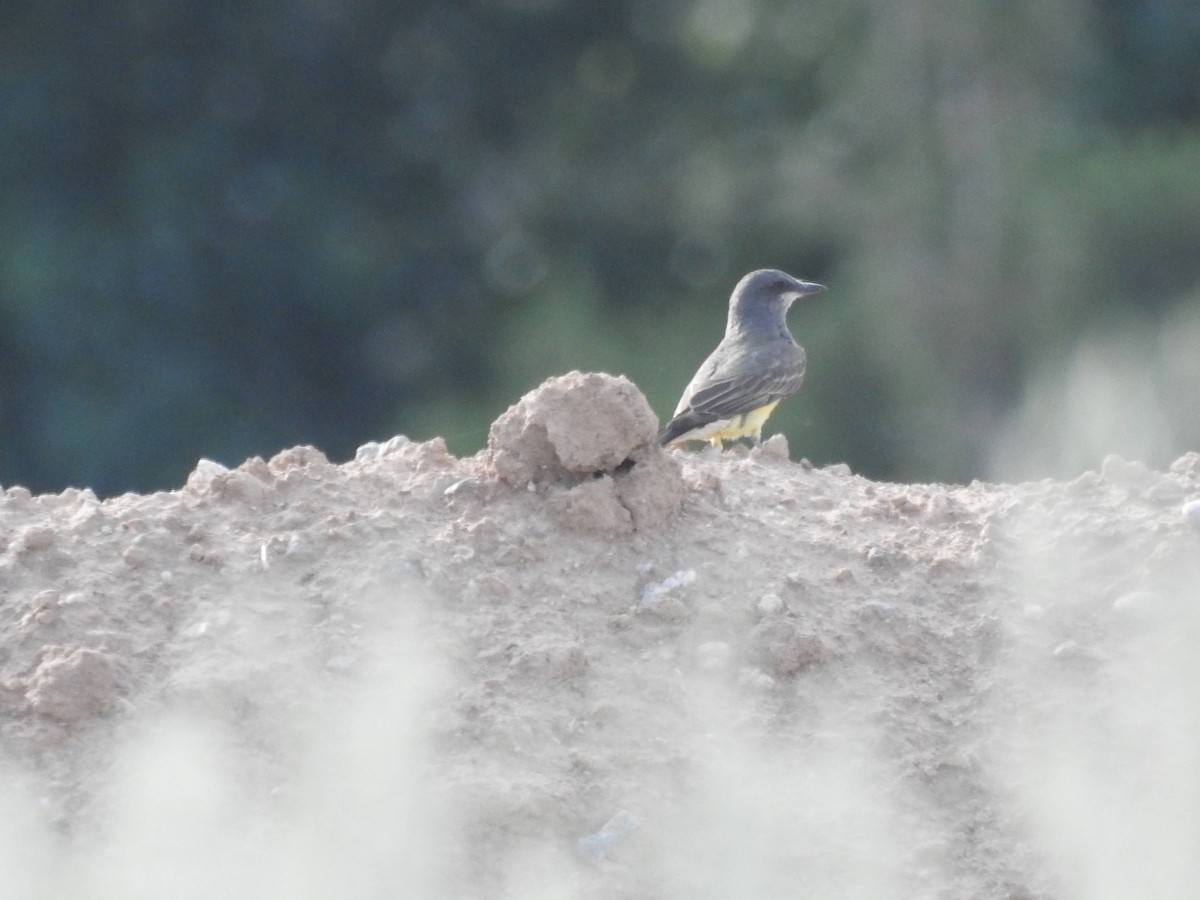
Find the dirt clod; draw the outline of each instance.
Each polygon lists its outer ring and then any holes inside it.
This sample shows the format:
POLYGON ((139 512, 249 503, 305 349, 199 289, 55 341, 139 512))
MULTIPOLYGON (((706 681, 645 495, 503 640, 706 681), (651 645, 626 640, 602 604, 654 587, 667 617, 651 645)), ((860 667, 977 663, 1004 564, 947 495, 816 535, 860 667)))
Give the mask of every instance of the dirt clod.
POLYGON ((87 648, 56 646, 47 646, 41 651, 39 664, 28 680, 27 695, 31 708, 35 713, 66 723, 74 723, 88 716, 107 712, 114 700, 114 680, 112 663, 106 655, 87 648))
POLYGON ((499 477, 512 484, 559 480, 566 476, 611 472, 632 456, 635 451, 652 444, 658 421, 642 393, 627 378, 599 373, 572 372, 550 380, 529 393, 497 419, 490 430, 488 444, 492 454, 492 464, 499 477))

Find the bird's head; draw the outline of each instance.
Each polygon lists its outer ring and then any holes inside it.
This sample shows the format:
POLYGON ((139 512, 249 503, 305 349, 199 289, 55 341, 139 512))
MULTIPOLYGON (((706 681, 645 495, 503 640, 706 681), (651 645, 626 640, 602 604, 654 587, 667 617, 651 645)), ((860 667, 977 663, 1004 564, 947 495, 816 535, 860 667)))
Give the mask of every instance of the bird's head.
POLYGON ((751 272, 742 278, 735 287, 730 300, 730 324, 737 322, 745 324, 774 324, 782 321, 782 315, 794 300, 826 290, 823 285, 799 280, 779 270, 764 269, 751 272))

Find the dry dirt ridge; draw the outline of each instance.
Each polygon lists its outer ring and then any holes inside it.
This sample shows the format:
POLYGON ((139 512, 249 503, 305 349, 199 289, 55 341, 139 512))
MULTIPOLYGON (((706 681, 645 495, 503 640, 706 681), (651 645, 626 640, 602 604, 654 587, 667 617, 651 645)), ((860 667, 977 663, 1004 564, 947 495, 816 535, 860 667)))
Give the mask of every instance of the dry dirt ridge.
POLYGON ((781 437, 752 450, 665 452, 652 445, 657 420, 639 391, 623 377, 574 373, 544 383, 493 423, 488 447, 472 458, 451 457, 442 441, 369 443, 344 465, 302 446, 230 469, 202 460, 182 490, 99 500, 87 489, 37 497, 17 486, 0 493, 0 855, 0 897, 417 898, 1195 898, 1200 872, 1200 662, 1200 454, 1183 456, 1165 474, 1116 458, 1071 483, 916 485, 873 483, 840 467, 791 462, 781 437))

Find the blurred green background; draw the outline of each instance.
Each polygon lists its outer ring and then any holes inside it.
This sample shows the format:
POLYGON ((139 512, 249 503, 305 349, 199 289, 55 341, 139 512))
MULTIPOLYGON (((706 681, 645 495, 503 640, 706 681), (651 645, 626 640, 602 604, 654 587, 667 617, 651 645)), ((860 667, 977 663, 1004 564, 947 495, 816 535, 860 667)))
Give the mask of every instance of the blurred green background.
POLYGON ((770 420, 790 437, 793 455, 897 480, 1069 475, 1111 448, 1160 464, 1199 441, 1200 316, 1200 5, 1192 0, 642 0, 593 4, 563 0, 280 0, 7 0, 0 8, 0 481, 41 491, 88 485, 101 494, 178 487, 201 455, 229 463, 310 442, 340 461, 369 439, 444 436, 454 452, 470 454, 485 444, 488 422, 544 378, 576 368, 628 374, 664 417, 722 331, 729 290, 744 271, 769 265, 829 285, 829 292, 793 308, 789 321, 810 355, 809 384, 770 420))

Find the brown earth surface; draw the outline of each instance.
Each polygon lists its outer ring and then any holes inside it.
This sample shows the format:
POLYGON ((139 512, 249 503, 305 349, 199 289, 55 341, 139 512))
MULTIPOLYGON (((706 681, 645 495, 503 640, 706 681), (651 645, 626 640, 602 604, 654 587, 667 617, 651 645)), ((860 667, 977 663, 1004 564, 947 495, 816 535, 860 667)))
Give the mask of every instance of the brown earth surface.
POLYGON ((202 460, 182 490, 99 500, 87 489, 33 497, 19 486, 0 493, 1 897, 976 898, 1191 898, 1200 879, 1198 640, 1200 636, 1200 454, 1185 455, 1163 474, 1115 457, 1071 483, 924 485, 873 483, 840 467, 791 462, 782 437, 751 450, 663 451, 652 445, 657 418, 626 379, 570 373, 530 393, 495 422, 486 450, 455 459, 440 441, 369 444, 340 466, 303 446, 230 469, 202 460))

